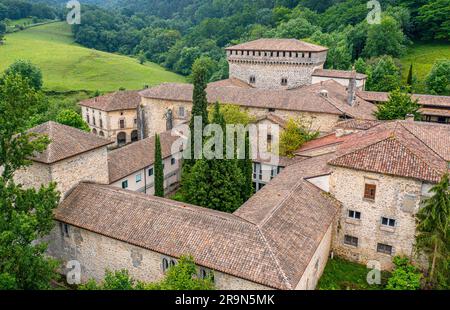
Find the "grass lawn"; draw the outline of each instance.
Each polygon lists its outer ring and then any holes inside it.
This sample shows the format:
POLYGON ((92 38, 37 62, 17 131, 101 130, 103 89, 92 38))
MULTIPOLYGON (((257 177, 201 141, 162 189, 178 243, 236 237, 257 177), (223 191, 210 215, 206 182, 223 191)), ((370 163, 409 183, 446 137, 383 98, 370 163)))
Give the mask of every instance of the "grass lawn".
POLYGON ((382 272, 382 285, 369 285, 366 280, 369 270, 363 265, 347 261, 336 256, 334 259, 329 259, 326 267, 317 287, 318 290, 378 290, 383 289, 384 284, 390 274, 386 272, 382 272))
POLYGON ((4 70, 13 62, 18 59, 28 59, 41 68, 44 78, 44 89, 61 92, 68 91, 78 91, 82 90, 107 92, 117 90, 122 87, 126 89, 141 89, 146 85, 155 85, 164 82, 184 82, 185 78, 169 71, 153 63, 139 64, 137 60, 133 58, 99 51, 82 47, 74 43, 69 25, 64 22, 57 22, 27 29, 22 31, 6 35, 5 44, 0 46, 0 72, 4 70))
POLYGON ((424 83, 427 76, 430 72, 435 61, 441 59, 450 59, 450 43, 416 43, 409 48, 407 54, 401 58, 402 70, 402 75, 404 80, 406 80, 409 70, 410 64, 413 63, 413 69, 414 73, 417 77, 419 84, 418 90, 421 92, 425 91, 425 85, 424 83))

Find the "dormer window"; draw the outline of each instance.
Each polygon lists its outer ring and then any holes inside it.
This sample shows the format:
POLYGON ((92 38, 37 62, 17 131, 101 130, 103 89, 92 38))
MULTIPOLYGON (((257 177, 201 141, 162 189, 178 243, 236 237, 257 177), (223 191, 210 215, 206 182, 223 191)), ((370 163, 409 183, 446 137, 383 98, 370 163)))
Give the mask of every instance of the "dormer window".
POLYGON ((250 76, 249 80, 250 84, 255 84, 256 82, 256 78, 253 74, 252 76, 250 76))

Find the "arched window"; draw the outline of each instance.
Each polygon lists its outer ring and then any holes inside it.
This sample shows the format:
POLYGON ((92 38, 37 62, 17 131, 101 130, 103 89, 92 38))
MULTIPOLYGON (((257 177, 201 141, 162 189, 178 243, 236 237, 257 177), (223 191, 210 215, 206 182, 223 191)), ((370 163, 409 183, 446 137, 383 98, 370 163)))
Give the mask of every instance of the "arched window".
POLYGON ((93 134, 97 135, 97 130, 94 128, 92 131, 93 134))
POLYGON ((138 141, 138 132, 137 130, 133 130, 131 133, 131 141, 134 142, 138 141))
POLYGON ((162 269, 164 273, 169 269, 169 262, 167 258, 163 258, 162 261, 162 269))
POLYGON ((100 131, 99 134, 101 137, 104 137, 104 132, 102 131, 100 131))
POLYGON ((172 267, 176 265, 177 263, 178 262, 174 259, 170 259, 170 267, 172 267))
POLYGON ((117 143, 119 146, 122 145, 126 144, 126 133, 124 132, 119 132, 117 135, 117 143))

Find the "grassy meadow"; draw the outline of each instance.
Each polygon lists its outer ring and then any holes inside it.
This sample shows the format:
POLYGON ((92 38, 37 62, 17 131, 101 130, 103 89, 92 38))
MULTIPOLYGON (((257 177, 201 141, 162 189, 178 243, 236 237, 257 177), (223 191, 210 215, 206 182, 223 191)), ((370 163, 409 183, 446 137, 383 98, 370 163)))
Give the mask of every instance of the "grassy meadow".
POLYGON ((158 65, 151 63, 139 64, 138 60, 133 58, 99 51, 80 46, 75 43, 69 25, 63 22, 58 22, 31 28, 7 35, 4 45, 0 45, 0 72, 4 70, 17 59, 24 59, 29 60, 41 68, 44 78, 44 89, 48 91, 62 92, 71 91, 91 91, 109 92, 121 88, 130 89, 141 89, 146 85, 155 85, 164 82, 184 82, 185 78, 168 71, 158 65))
POLYGON ((402 71, 402 75, 404 80, 406 80, 409 70, 410 64, 413 64, 413 71, 417 78, 418 85, 418 89, 421 93, 425 91, 425 80, 432 68, 434 63, 438 60, 443 59, 450 59, 450 43, 416 43, 409 48, 405 56, 401 57, 402 71))

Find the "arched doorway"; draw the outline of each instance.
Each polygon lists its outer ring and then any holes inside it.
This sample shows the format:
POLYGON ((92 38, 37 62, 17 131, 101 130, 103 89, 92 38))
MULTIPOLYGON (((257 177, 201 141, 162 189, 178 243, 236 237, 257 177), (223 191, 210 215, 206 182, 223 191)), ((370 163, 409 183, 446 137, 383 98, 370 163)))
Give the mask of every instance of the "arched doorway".
POLYGON ((134 142, 138 141, 138 132, 137 130, 133 130, 131 133, 131 141, 134 142))
POLYGON ((119 132, 117 135, 117 144, 120 146, 126 144, 126 133, 124 132, 119 132))
POLYGON ((97 135, 97 130, 94 128, 92 131, 93 134, 97 135))

